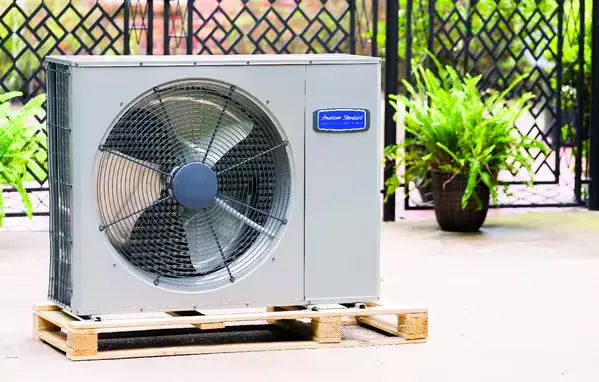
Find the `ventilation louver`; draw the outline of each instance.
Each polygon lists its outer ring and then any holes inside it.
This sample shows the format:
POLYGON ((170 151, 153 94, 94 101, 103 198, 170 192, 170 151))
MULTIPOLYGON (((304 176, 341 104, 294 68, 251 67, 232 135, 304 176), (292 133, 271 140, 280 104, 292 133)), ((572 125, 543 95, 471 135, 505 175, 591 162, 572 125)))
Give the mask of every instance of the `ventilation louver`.
POLYGON ((51 214, 49 220, 50 242, 49 297, 53 300, 66 305, 70 304, 73 290, 71 269, 72 259, 72 189, 71 142, 72 141, 70 115, 70 75, 68 66, 49 62, 46 67, 47 75, 47 89, 48 99, 47 106, 48 116, 47 121, 48 143, 48 164, 51 214))

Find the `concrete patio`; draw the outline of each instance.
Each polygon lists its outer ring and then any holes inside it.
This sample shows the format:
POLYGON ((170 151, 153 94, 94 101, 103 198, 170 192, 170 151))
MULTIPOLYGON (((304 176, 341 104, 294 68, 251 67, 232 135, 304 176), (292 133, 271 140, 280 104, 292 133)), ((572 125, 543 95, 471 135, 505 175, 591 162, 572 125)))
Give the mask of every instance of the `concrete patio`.
POLYGON ((9 226, 0 232, 0 381, 105 381, 109 378, 130 381, 267 380, 304 381, 309 380, 436 381, 599 381, 599 324, 599 248, 596 243, 599 226, 599 215, 591 212, 561 209, 556 211, 512 214, 502 210, 493 212, 481 234, 458 235, 439 232, 431 212, 407 214, 405 219, 393 224, 382 224, 382 295, 406 305, 429 308, 429 341, 424 344, 378 347, 171 357, 114 361, 71 362, 58 352, 31 339, 31 305, 44 300, 47 286, 47 235, 43 224, 6 222, 9 226))

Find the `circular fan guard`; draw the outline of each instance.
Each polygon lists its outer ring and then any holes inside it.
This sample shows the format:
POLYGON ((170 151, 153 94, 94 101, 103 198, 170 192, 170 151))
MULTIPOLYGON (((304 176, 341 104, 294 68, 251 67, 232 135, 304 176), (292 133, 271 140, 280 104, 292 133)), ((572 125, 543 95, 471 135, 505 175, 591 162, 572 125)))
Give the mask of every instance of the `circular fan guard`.
POLYGON ((152 277, 156 285, 164 281, 197 287, 235 281, 236 277, 251 267, 269 247, 275 237, 285 224, 290 192, 290 168, 287 144, 273 122, 259 106, 235 87, 207 81, 181 81, 154 88, 127 108, 108 133, 100 151, 97 178, 97 197, 102 230, 113 247, 132 265, 152 277))

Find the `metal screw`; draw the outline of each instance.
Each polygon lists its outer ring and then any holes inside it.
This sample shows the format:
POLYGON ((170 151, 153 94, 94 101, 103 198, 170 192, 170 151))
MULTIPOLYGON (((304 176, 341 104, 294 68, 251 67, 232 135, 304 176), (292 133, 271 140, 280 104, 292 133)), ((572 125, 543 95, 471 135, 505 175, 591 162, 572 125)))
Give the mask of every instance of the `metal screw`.
POLYGON ((117 267, 116 266, 115 262, 113 265, 113 268, 117 267))
POLYGON ((272 261, 273 262, 275 262, 275 258, 273 256, 272 261))
POLYGON ((120 104, 121 108, 123 106, 123 102, 121 102, 120 104))
POLYGON ((270 101, 268 100, 267 99, 266 104, 269 104, 270 101))

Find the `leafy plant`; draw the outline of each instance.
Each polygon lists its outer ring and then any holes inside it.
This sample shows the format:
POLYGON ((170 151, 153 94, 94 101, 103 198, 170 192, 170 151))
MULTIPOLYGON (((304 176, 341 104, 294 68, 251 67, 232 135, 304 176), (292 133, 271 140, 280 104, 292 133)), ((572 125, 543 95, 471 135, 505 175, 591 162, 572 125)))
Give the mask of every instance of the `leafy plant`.
MULTIPOLYGON (((37 96, 24 105, 20 110, 10 109, 10 100, 22 96, 22 92, 9 92, 0 95, 0 185, 8 185, 15 188, 21 197, 27 216, 32 217, 32 205, 23 183, 23 179, 28 164, 36 152, 38 138, 34 133, 35 131, 29 123, 34 116, 42 117, 45 113, 42 107, 45 100, 45 94, 37 96)), ((3 196, 0 187, 0 225, 5 214, 4 209, 3 196)))
POLYGON ((480 75, 475 77, 467 74, 462 78, 450 65, 443 68, 434 56, 430 55, 436 66, 438 74, 419 66, 415 75, 416 87, 404 80, 410 98, 400 95, 391 96, 390 102, 396 109, 395 119, 399 111, 398 104, 410 109, 405 114, 405 130, 414 137, 398 145, 392 145, 385 148, 385 157, 395 163, 395 175, 386 181, 386 196, 390 195, 404 182, 410 182, 425 177, 431 169, 453 174, 449 181, 459 174, 463 174, 468 180, 461 207, 465 208, 473 196, 479 208, 483 205, 474 191, 480 182, 488 186, 492 199, 497 202, 498 173, 504 169, 514 174, 523 169, 529 173, 528 185, 532 187, 532 157, 524 150, 537 148, 545 152, 545 147, 539 142, 519 134, 515 128, 515 122, 527 108, 527 102, 534 96, 528 92, 508 102, 507 97, 514 89, 521 77, 500 93, 490 90, 483 95, 479 90, 480 75), (403 175, 398 171, 404 165, 403 175))

